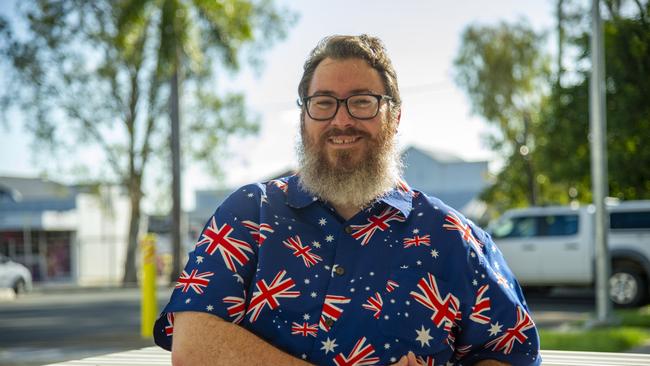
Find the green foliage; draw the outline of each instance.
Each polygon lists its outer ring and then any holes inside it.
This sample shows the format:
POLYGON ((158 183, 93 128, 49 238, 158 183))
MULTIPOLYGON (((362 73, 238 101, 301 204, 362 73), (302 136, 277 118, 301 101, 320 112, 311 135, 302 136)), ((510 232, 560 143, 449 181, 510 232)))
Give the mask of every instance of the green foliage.
POLYGON ((621 352, 640 345, 644 343, 650 335, 646 330, 633 327, 619 327, 617 328, 601 328, 589 330, 556 331, 546 330, 540 330, 540 345, 543 350, 585 351, 612 352, 621 352))
MULTIPOLYGON (((571 65, 566 72, 553 76, 549 73, 546 62, 549 58, 542 49, 541 36, 521 24, 486 27, 469 26, 463 36, 463 45, 455 62, 458 84, 465 89, 471 101, 473 110, 498 127, 497 133, 490 136, 491 147, 504 157, 504 165, 492 184, 481 196, 499 213, 510 207, 528 206, 533 202, 540 204, 565 204, 571 201, 591 202, 589 126, 590 28, 589 9, 575 1, 564 0, 564 32, 565 64, 571 65), (526 146, 527 155, 521 154, 521 146, 526 146), (566 57, 574 58, 569 64, 566 57)), ((621 1, 607 0, 604 27, 605 44, 608 166, 610 195, 623 199, 650 199, 650 171, 644 167, 650 166, 650 149, 644 148, 650 135, 650 104, 647 100, 650 93, 650 1, 621 1)))

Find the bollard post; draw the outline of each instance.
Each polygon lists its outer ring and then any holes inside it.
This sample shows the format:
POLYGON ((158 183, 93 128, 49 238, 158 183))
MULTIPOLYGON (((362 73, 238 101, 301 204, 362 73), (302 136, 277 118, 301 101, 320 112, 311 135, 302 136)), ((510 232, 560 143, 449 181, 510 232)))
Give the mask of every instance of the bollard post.
POLYGON ((140 285, 141 289, 141 336, 144 338, 153 338, 153 328, 157 312, 156 287, 156 279, 155 246, 156 238, 154 234, 148 233, 141 240, 142 268, 140 285))

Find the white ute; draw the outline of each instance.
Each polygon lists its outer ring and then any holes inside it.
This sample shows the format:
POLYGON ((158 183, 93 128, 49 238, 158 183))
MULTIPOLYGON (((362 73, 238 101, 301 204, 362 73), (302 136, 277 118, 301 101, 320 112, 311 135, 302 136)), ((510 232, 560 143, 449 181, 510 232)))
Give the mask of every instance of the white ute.
POLYGON ((13 261, 9 258, 1 254, 0 255, 0 288, 9 288, 17 295, 21 294, 32 289, 32 277, 30 271, 23 265, 13 261))
MULTIPOLYGON (((495 222, 488 229, 522 286, 547 288, 555 286, 592 286, 595 280, 594 207, 590 205, 578 207, 560 206, 536 207, 508 210, 495 222)), ((650 200, 644 201, 629 201, 608 204, 609 220, 608 243, 611 258, 610 297, 615 304, 621 306, 636 306, 644 304, 648 300, 650 279, 650 200)))

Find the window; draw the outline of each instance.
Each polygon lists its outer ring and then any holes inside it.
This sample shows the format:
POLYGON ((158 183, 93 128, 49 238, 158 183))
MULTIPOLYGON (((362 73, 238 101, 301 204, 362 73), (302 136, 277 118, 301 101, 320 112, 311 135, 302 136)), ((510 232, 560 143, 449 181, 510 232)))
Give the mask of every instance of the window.
POLYGON ((650 211, 638 211, 636 212, 616 212, 610 214, 610 229, 650 229, 650 211))
POLYGON ((540 228, 540 236, 564 236, 573 235, 578 232, 578 215, 548 215, 550 216, 541 217, 539 222, 540 228))
POLYGON ((492 233, 494 238, 508 238, 531 237, 536 235, 537 230, 535 222, 535 217, 515 217, 517 218, 507 219, 500 222, 496 225, 492 233))

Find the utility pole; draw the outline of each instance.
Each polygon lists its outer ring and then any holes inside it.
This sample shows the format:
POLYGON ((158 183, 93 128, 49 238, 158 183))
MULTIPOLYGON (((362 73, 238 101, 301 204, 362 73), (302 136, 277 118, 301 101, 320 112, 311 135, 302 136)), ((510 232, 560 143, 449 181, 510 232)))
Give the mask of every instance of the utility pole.
POLYGON ((170 110, 171 128, 172 176, 172 196, 173 200, 172 213, 171 243, 172 245, 172 267, 170 275, 170 283, 174 283, 177 279, 180 273, 181 263, 181 183, 180 144, 180 117, 179 70, 179 62, 177 57, 175 67, 171 80, 170 110))
POLYGON ((592 0, 592 34, 590 42, 591 54, 590 107, 591 160, 593 201, 595 208, 595 239, 596 271, 596 301, 597 323, 602 324, 609 322, 611 318, 612 307, 609 297, 610 257, 608 249, 607 235, 609 224, 609 218, 606 210, 605 199, 608 194, 608 180, 606 134, 606 106, 604 81, 605 67, 603 31, 599 5, 599 0, 592 0))

